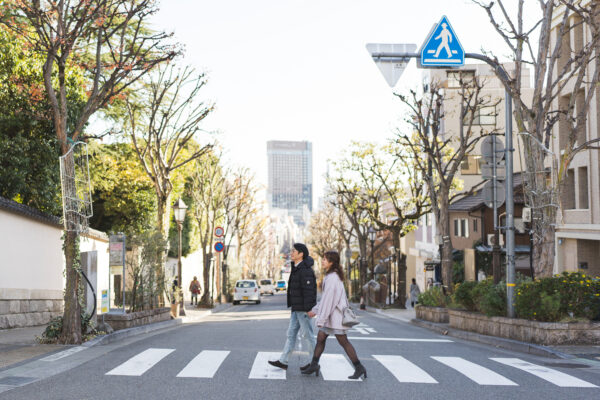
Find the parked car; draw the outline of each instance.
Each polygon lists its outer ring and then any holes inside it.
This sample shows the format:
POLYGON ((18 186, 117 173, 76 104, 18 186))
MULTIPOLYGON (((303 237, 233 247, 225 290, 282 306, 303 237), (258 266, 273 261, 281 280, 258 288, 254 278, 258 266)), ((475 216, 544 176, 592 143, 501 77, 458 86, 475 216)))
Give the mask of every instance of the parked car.
POLYGON ((275 288, 271 279, 264 279, 259 282, 259 287, 261 295, 263 294, 267 294, 274 295, 275 291, 275 288))
POLYGON ((275 289, 277 292, 282 291, 286 291, 287 289, 287 282, 284 280, 278 280, 276 285, 275 289))
POLYGON ((234 290, 233 303, 234 305, 238 305, 242 301, 252 301, 256 303, 256 304, 260 304, 261 300, 261 294, 258 288, 257 280, 237 280, 234 290))

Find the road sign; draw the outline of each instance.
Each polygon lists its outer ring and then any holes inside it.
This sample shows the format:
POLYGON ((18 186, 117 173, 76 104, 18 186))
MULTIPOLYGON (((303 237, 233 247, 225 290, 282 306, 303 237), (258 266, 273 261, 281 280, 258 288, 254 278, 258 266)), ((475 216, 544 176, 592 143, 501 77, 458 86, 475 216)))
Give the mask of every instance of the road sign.
MULTIPOLYGON (((484 184, 483 191, 484 201, 487 207, 492 208, 492 210, 494 206, 493 201, 493 181, 489 181, 484 184)), ((497 185, 496 190, 496 208, 498 208, 504 203, 505 199, 505 185, 499 182, 496 182, 497 185)))
POLYGON ((217 237, 221 237, 224 236, 224 228, 222 227, 216 227, 214 231, 214 235, 217 237))
POLYGON ((481 146, 481 150, 482 158, 488 163, 497 162, 504 159, 505 151, 504 145, 500 138, 495 135, 490 136, 486 136, 483 140, 481 146), (494 140, 495 142, 495 158, 494 155, 494 140))
POLYGON ((401 57, 395 58, 386 57, 384 60, 376 55, 383 53, 414 53, 417 47, 416 44, 392 44, 370 43, 366 45, 366 47, 389 86, 394 87, 404 71, 410 59, 401 57))
POLYGON ((464 65, 465 53, 463 48, 448 20, 446 16, 443 16, 439 23, 433 30, 427 39, 421 51, 421 65, 430 67, 435 66, 452 67, 464 65))
POLYGON ((214 245, 214 250, 219 253, 223 251, 224 250, 224 246, 223 242, 216 242, 214 245))
MULTIPOLYGON (((481 171, 482 179, 485 180, 489 180, 493 179, 493 165, 489 164, 484 164, 482 165, 481 166, 481 171)), ((499 163, 496 167, 496 179, 499 180, 505 180, 506 174, 505 165, 499 163)))

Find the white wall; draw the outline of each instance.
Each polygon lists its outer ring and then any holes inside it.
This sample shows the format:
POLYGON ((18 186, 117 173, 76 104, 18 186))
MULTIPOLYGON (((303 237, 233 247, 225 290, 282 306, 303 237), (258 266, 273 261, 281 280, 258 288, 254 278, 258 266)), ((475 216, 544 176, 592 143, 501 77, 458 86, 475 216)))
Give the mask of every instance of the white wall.
POLYGON ((28 299, 32 298, 55 299, 63 299, 63 257, 61 239, 62 231, 57 227, 44 223, 0 209, 0 298, 9 299, 28 299))

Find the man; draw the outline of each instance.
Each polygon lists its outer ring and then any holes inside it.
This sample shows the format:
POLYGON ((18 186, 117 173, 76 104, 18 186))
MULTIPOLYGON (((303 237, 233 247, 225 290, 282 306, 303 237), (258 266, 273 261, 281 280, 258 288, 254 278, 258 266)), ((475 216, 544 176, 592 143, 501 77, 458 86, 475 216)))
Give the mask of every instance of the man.
POLYGON ((193 280, 190 284, 189 289, 191 293, 191 305, 194 305, 194 299, 196 306, 198 303, 198 294, 199 294, 201 290, 201 286, 199 281, 198 281, 196 275, 195 277, 194 275, 193 280))
MULTIPOLYGON (((315 274, 312 268, 314 261, 309 255, 308 247, 301 243, 295 243, 291 252, 292 268, 288 283, 287 294, 287 306, 291 308, 291 316, 287 333, 287 339, 282 353, 279 359, 275 361, 267 361, 273 366, 287 370, 290 355, 295 347, 298 332, 300 332, 301 336, 309 355, 309 359, 312 357, 316 343, 314 327, 308 313, 316 304, 317 291, 315 274)), ((311 364, 307 364, 300 369, 306 368, 311 364)))

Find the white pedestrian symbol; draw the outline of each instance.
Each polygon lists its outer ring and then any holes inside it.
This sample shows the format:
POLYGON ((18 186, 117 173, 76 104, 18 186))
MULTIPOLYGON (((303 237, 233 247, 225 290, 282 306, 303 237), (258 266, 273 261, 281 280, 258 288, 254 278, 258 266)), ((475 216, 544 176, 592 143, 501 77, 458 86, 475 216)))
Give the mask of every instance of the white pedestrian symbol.
POLYGON ((441 39, 441 43, 440 43, 434 56, 437 59, 441 50, 445 49, 447 53, 447 58, 452 58, 452 52, 448 44, 451 43, 453 38, 451 32, 447 28, 447 24, 443 22, 442 26, 442 30, 438 36, 434 38, 436 40, 441 39))

